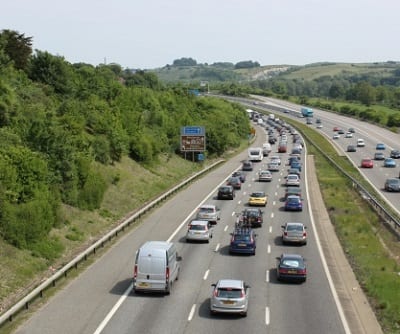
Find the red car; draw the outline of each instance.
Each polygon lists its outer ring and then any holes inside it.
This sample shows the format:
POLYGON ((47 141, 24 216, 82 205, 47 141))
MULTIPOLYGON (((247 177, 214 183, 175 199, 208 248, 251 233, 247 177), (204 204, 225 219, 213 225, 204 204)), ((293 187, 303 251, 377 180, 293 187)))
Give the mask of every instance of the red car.
POLYGON ((341 129, 339 127, 335 126, 333 129, 333 131, 338 131, 341 129))
POLYGON ((361 163, 361 167, 364 168, 373 168, 373 160, 370 158, 366 158, 362 159, 361 163))

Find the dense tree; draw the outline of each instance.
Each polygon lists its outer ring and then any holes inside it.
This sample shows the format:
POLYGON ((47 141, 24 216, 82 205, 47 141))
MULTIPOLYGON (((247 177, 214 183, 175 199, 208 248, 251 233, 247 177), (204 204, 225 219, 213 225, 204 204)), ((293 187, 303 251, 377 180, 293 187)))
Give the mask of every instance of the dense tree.
POLYGON ((254 62, 250 60, 246 61, 241 61, 235 64, 235 69, 239 69, 250 68, 260 67, 260 64, 258 62, 254 62))
POLYGON ((72 85, 71 81, 73 80, 70 64, 65 61, 63 57, 58 56, 54 56, 47 52, 36 50, 36 54, 32 58, 30 67, 29 72, 29 76, 33 81, 37 81, 47 85, 53 89, 55 93, 62 94, 67 94, 71 93, 72 85))
POLYGON ((182 57, 182 58, 174 60, 173 62, 173 66, 193 66, 197 65, 197 61, 192 58, 189 57, 189 58, 182 57))
POLYGON ((16 69, 22 70, 26 70, 32 53, 32 37, 25 37, 25 35, 20 33, 16 31, 4 29, 0 33, 0 43, 5 53, 13 63, 16 69))

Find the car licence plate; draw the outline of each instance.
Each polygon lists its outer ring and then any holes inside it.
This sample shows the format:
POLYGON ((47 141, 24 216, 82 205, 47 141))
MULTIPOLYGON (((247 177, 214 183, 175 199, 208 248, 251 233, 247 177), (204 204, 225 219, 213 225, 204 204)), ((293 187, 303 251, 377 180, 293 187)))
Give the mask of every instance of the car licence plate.
POLYGON ((246 247, 247 245, 242 243, 237 245, 240 247, 246 247))
POLYGON ((223 304, 227 304, 231 305, 235 303, 234 301, 229 300, 225 300, 224 299, 223 304))
POLYGON ((149 287, 149 284, 145 282, 141 282, 137 285, 140 287, 149 287))
POLYGON ((288 270, 288 273, 291 274, 295 274, 298 272, 295 270, 288 270))

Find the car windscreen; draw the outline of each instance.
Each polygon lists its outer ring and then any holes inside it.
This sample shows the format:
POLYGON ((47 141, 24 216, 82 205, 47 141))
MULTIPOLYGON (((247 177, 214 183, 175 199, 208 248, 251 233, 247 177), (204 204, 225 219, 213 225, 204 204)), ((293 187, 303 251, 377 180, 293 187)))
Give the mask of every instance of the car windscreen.
POLYGON ((237 234, 235 235, 234 236, 234 240, 237 241, 250 241, 251 237, 250 239, 250 235, 242 234, 237 234))
POLYGON ((191 230, 202 231, 206 230, 206 226, 204 225, 190 225, 189 229, 191 230))
POLYGON ((221 298, 241 298, 242 296, 242 291, 241 289, 223 288, 219 288, 218 291, 217 296, 221 298))
POLYGON ((288 225, 286 229, 288 231, 303 231, 303 227, 300 225, 288 225))

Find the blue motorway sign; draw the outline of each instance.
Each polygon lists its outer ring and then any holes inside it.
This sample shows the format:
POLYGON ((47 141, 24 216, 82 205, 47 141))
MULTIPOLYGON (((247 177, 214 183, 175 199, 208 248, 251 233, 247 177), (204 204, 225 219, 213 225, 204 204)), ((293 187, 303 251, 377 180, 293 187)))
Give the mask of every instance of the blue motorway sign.
POLYGON ((205 135, 205 128, 202 126, 184 126, 186 127, 181 127, 181 135, 189 136, 192 135, 205 135))

